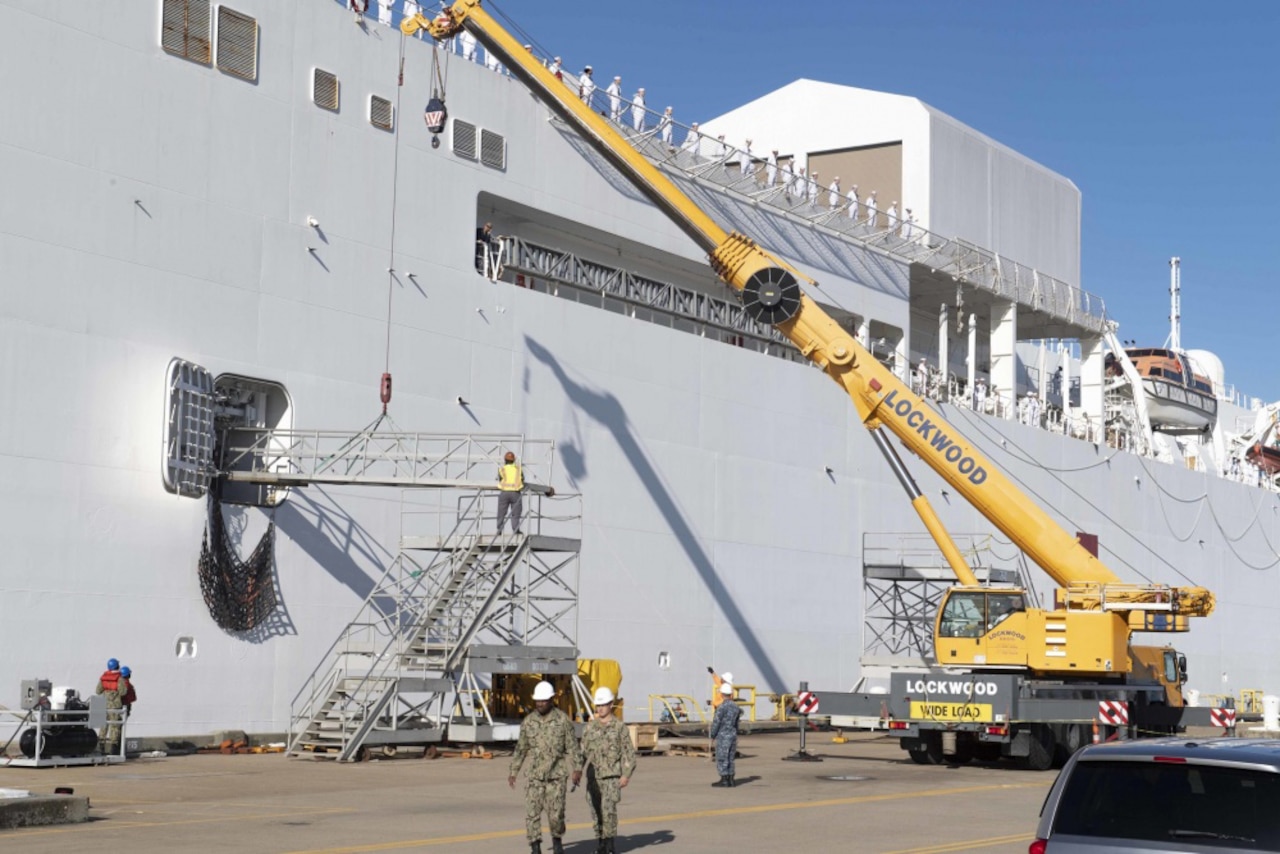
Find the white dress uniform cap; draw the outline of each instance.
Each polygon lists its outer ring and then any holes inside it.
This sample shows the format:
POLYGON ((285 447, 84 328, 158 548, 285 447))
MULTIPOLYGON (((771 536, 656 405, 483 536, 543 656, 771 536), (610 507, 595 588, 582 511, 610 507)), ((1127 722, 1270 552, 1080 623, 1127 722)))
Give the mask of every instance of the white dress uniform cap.
POLYGON ((535 687, 533 693, 533 699, 536 701, 551 700, 554 696, 554 690, 551 684, 545 681, 540 681, 535 687))
POLYGON ((613 704, 615 698, 614 694, 608 687, 602 686, 594 691, 593 704, 597 706, 613 704))

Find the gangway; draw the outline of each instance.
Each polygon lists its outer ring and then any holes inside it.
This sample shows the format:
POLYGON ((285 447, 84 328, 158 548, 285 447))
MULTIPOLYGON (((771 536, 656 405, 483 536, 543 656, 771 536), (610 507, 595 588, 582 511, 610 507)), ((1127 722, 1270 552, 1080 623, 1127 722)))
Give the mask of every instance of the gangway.
POLYGON ((554 449, 550 440, 531 440, 518 435, 443 434, 378 430, 376 424, 361 431, 263 429, 233 428, 223 432, 218 469, 222 478, 229 482, 251 484, 279 490, 316 484, 483 490, 497 490, 496 473, 505 451, 515 451, 524 471, 527 492, 548 495, 554 449))

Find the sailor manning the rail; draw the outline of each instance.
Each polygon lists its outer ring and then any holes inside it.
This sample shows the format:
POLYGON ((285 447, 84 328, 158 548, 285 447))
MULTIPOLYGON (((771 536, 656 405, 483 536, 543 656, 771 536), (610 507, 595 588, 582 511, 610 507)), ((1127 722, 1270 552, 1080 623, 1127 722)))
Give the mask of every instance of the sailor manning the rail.
POLYGON ((524 485, 522 470, 513 452, 506 452, 504 459, 504 463, 498 470, 499 494, 497 521, 497 533, 501 534, 509 513, 514 534, 521 534, 520 528, 522 511, 522 492, 524 485))

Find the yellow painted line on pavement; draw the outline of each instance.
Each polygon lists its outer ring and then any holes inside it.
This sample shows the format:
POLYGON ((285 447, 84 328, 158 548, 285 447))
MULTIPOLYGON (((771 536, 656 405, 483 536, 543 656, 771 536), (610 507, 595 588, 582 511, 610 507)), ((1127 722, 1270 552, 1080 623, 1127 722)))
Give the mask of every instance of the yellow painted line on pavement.
MULTIPOLYGON (((929 797, 942 797, 1021 788, 1044 787, 1042 783, 1025 783, 976 786, 945 789, 934 789, 899 793, 726 808, 619 819, 619 826, 698 819, 725 817, 871 803, 929 797)), ((295 851, 290 854, 350 854, 430 847, 508 838, 525 837, 525 831, 521 829, 358 845, 352 846, 295 851)), ((567 830, 591 829, 592 823, 566 824, 567 830)), ((945 848, 918 849, 920 852, 953 850, 945 848)), ((1018 837, 1010 837, 1007 841, 1015 841, 1018 837)))
POLYGON ((944 852, 953 852, 1013 843, 1028 842, 1035 838, 1030 832, 1011 835, 964 841, 959 841, 932 846, 897 850, 885 854, 944 854, 944 852))

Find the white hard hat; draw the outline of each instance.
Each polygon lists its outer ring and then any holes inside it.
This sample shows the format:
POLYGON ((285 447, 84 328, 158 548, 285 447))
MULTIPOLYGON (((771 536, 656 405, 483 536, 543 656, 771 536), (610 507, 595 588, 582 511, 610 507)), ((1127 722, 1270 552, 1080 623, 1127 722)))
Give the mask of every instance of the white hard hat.
POLYGON ((533 693, 533 700, 538 701, 551 700, 554 696, 554 690, 551 684, 545 681, 540 681, 535 687, 533 693))
POLYGON ((609 705, 613 703, 615 699, 613 692, 607 687, 603 686, 596 689, 593 699, 593 704, 597 706, 605 705, 609 705))
POLYGON ((732 695, 734 690, 732 685, 728 682, 724 682, 720 687, 720 693, 727 696, 732 695))
POLYGON ((726 671, 721 676, 722 681, 726 683, 733 683, 733 673, 726 671))

